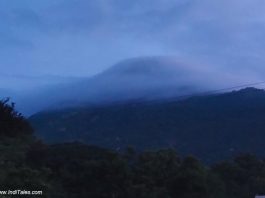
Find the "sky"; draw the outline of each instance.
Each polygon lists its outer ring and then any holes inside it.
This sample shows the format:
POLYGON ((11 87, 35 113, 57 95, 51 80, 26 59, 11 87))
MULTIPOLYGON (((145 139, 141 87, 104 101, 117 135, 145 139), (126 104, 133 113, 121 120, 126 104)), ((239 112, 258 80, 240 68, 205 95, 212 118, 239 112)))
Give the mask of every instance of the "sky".
POLYGON ((22 84, 26 86, 44 81, 51 82, 51 78, 60 80, 67 78, 71 78, 92 76, 106 69, 112 65, 127 58, 149 56, 173 56, 181 61, 206 67, 225 73, 230 73, 237 75, 246 76, 246 82, 263 80, 265 75, 265 11, 265 0, 259 0, 132 0, 29 0, 0 0, 0 84, 5 87, 21 88, 22 84))

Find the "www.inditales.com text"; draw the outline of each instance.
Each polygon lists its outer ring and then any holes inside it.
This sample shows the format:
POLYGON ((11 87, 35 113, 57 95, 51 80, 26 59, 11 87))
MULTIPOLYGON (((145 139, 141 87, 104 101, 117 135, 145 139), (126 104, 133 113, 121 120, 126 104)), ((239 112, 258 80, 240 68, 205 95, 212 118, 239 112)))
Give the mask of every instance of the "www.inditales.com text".
POLYGON ((18 190, 0 190, 0 195, 42 195, 43 192, 41 191, 36 191, 22 190, 16 189, 18 190))

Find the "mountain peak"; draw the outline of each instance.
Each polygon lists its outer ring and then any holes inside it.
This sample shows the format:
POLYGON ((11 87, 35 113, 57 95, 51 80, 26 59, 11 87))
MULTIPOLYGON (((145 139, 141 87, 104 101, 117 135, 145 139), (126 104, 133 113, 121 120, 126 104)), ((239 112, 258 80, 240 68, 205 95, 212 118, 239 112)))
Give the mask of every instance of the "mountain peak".
POLYGON ((134 58, 122 61, 112 67, 103 73, 119 75, 157 75, 157 74, 161 75, 165 74, 170 75, 174 74, 173 75, 177 74, 179 75, 185 71, 186 70, 188 70, 189 66, 179 62, 175 59, 171 57, 143 57, 139 58, 134 58))

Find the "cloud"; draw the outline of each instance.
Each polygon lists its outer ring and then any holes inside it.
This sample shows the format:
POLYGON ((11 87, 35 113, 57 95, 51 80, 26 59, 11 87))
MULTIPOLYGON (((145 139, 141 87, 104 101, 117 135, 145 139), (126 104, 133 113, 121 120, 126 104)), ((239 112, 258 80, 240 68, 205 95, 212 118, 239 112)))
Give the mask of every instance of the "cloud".
POLYGON ((1 75, 0 89, 6 87, 22 91, 28 88, 39 87, 71 80, 72 78, 53 78, 49 76, 68 76, 88 77, 101 72, 118 62, 127 58, 149 56, 173 56, 176 60, 192 65, 192 78, 196 78, 197 70, 216 75, 215 80, 222 82, 228 75, 232 86, 264 80, 265 71, 264 65, 265 61, 265 48, 263 36, 265 32, 265 2, 261 0, 138 0, 131 1, 127 0, 99 0, 95 1, 79 0, 0 0, 0 52, 1 56, 0 63, 1 75))
POLYGON ((265 61, 264 50, 265 16, 264 12, 265 4, 263 0, 160 0, 137 0, 133 1, 125 0, 99 0, 95 1, 79 0, 41 0, 37 1, 31 0, 15 0, 11 1, 3 0, 0 3, 0 16, 1 20, 0 33, 0 52, 3 56, 0 61, 0 67, 7 73, 11 73, 35 75, 42 75, 91 76, 126 58, 141 56, 165 55, 174 56, 182 61, 188 61, 202 66, 206 65, 215 68, 221 72, 231 73, 235 75, 241 75, 250 74, 259 80, 265 73, 263 66, 265 61))

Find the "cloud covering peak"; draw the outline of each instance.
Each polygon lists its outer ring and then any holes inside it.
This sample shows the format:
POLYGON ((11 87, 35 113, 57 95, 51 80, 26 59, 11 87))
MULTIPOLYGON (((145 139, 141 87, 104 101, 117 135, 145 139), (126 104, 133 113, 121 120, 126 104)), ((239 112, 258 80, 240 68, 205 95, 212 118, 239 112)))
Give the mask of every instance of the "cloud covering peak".
POLYGON ((127 58, 143 56, 155 56, 159 55, 174 56, 179 60, 191 62, 201 65, 208 65, 221 72, 232 73, 239 76, 249 76, 254 79, 262 79, 265 74, 265 70, 263 66, 265 62, 263 36, 265 32, 265 2, 261 0, 158 0, 137 0, 133 1, 125 0, 99 0, 95 1, 79 0, 41 0, 37 1, 33 0, 1 0, 0 5, 0 18, 1 22, 0 31, 0 51, 1 55, 0 66, 2 71, 9 74, 30 75, 90 76, 100 72, 116 62, 127 58))

